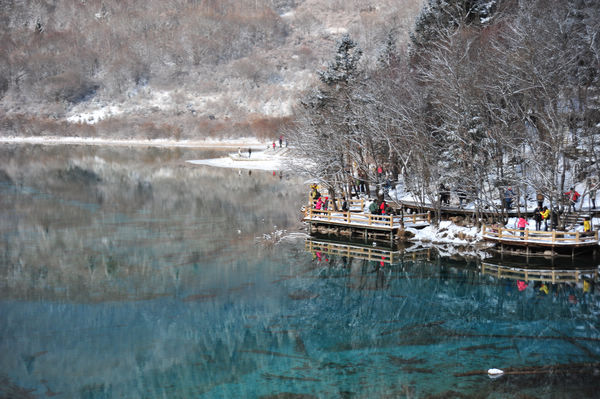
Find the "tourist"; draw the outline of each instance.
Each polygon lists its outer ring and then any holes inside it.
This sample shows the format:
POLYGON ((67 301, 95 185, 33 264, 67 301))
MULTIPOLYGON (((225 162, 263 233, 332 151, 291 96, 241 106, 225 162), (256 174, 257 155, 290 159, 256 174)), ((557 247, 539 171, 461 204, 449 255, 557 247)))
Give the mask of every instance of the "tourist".
POLYGON ((558 208, 556 207, 554 207, 551 213, 551 229, 553 230, 557 229, 559 220, 559 214, 560 212, 558 208))
POLYGON ((521 218, 520 216, 517 223, 517 227, 521 230, 521 237, 525 236, 524 235, 524 231, 526 226, 529 224, 526 219, 521 216, 521 218))
POLYGON ((591 222, 589 217, 586 217, 584 220, 584 233, 588 234, 591 233, 591 222))
POLYGON ((318 187, 317 184, 313 184, 312 186, 311 184, 311 190, 310 197, 313 202, 319 199, 321 196, 317 188, 318 187))
POLYGON ((590 199, 592 203, 592 209, 595 209, 596 207, 595 203, 598 184, 597 178, 593 177, 588 179, 588 186, 590 195, 590 199))
POLYGON ((513 188, 509 186, 505 192, 504 194, 505 206, 507 210, 508 210, 512 209, 512 205, 514 197, 514 193, 512 189, 513 188))
POLYGON ((536 231, 540 231, 543 218, 542 215, 542 209, 539 205, 534 211, 534 212, 533 216, 536 224, 536 231))
POLYGON ((449 205, 450 199, 450 194, 448 190, 445 185, 441 182, 439 189, 440 201, 441 205, 449 205))
POLYGON ((322 197, 319 197, 316 202, 315 205, 315 209, 320 210, 322 209, 323 205, 323 201, 322 197))
POLYGON ((457 190, 457 194, 459 201, 459 208, 463 209, 463 201, 464 201, 466 205, 467 199, 467 193, 463 189, 459 189, 457 190))
POLYGON ((248 148, 248 158, 252 157, 251 156, 252 151, 251 148, 248 148))
POLYGON ((575 208, 575 204, 577 203, 580 196, 580 194, 573 188, 575 187, 571 187, 570 190, 565 193, 566 198, 567 196, 568 204, 568 211, 569 213, 576 210, 575 208))
POLYGON ((550 211, 545 205, 542 209, 541 213, 542 219, 544 222, 545 228, 544 226, 544 231, 547 231, 548 229, 548 220, 550 216, 550 211))
POLYGON ((386 214, 386 210, 387 206, 386 207, 386 202, 383 198, 380 202, 379 207, 379 214, 384 215, 386 214))
POLYGON ((328 197, 324 197, 322 204, 322 209, 324 210, 328 210, 328 197))
POLYGON ((371 204, 370 204, 369 208, 369 212, 372 214, 378 214, 379 210, 378 204, 378 200, 376 199, 375 198, 371 204))
POLYGON ((348 201, 347 203, 346 197, 343 197, 342 200, 342 205, 341 210, 344 212, 348 212, 349 210, 348 201))
POLYGON ((280 135, 279 140, 279 147, 282 148, 283 144, 283 135, 280 135))

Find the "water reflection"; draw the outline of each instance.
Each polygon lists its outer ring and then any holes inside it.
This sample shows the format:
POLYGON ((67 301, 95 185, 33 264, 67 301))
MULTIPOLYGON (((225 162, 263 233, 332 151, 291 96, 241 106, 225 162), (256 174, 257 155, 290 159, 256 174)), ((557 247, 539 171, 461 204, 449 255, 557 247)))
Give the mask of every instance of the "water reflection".
POLYGON ((201 157, 184 149, 175 150, 16 146, 0 148, 1 249, 0 274, 0 397, 173 398, 392 397, 595 397, 600 347, 600 301, 594 285, 584 294, 577 283, 574 302, 566 288, 555 295, 538 295, 533 286, 520 292, 514 280, 483 273, 479 261, 441 258, 435 252, 348 245, 282 233, 295 230, 304 193, 293 177, 273 178, 271 171, 247 173, 186 165, 183 160, 201 157), (507 375, 497 380, 468 373, 493 367, 520 369, 557 364, 552 373, 507 375))

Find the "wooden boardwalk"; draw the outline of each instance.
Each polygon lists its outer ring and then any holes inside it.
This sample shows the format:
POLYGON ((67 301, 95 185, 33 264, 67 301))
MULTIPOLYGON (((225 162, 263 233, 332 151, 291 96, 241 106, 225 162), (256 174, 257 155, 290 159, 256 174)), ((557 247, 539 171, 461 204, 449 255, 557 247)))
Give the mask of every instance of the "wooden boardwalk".
POLYGON ((598 231, 587 233, 567 231, 540 231, 513 229, 495 226, 483 225, 482 230, 482 235, 484 240, 498 244, 501 251, 506 247, 513 247, 524 248, 529 255, 530 250, 550 250, 553 252, 571 252, 572 257, 578 252, 596 251, 598 248, 598 231))
POLYGON ((399 231, 407 227, 421 228, 430 225, 430 214, 417 214, 407 215, 403 217, 396 215, 378 215, 361 212, 343 212, 331 210, 319 210, 311 208, 305 209, 305 214, 303 220, 309 224, 309 230, 311 233, 316 231, 325 229, 330 233, 351 236, 357 235, 366 239, 370 237, 377 238, 384 237, 392 242, 399 231))

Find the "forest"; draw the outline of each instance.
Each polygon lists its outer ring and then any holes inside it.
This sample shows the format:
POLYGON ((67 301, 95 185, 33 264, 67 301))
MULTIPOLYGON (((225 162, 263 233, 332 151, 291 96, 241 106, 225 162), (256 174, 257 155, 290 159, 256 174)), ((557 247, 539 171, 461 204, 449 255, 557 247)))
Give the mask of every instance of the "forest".
POLYGON ((348 32, 366 48, 364 61, 373 55, 391 23, 400 28, 399 39, 405 42, 422 0, 380 0, 369 2, 358 0, 48 0, 7 0, 0 3, 0 125, 3 135, 127 138, 201 139, 207 137, 247 137, 272 138, 280 127, 291 121, 291 105, 296 102, 300 92, 315 81, 315 73, 328 58, 340 31, 348 32), (87 118, 94 111, 105 114, 100 118, 87 118))
POLYGON ((301 154, 311 160, 307 169, 338 195, 349 195, 351 185, 358 179, 381 184, 377 169, 382 168, 391 182, 400 182, 421 201, 440 205, 440 192, 445 189, 466 195, 478 210, 501 210, 503 193, 510 185, 521 202, 535 200, 536 193, 542 193, 552 207, 564 206, 564 192, 574 185, 581 187, 590 177, 596 181, 584 189, 595 189, 597 184, 600 129, 600 45, 600 2, 588 0, 483 1, 459 0, 429 0, 418 17, 408 47, 397 48, 393 28, 375 66, 366 67, 361 63, 362 49, 348 34, 338 42, 337 50, 327 69, 319 75, 320 81, 303 99, 296 109, 297 124, 288 132, 301 154))

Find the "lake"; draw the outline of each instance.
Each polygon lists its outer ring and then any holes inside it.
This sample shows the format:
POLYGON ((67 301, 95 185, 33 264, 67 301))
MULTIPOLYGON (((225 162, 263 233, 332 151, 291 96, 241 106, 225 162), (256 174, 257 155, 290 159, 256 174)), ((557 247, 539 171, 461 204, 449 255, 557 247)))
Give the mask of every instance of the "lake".
POLYGON ((300 211, 308 193, 303 178, 280 172, 225 169, 187 164, 184 160, 224 156, 226 152, 217 150, 83 146, 2 145, 0 149, 1 257, 0 266, 0 398, 394 398, 599 398, 597 383, 600 378, 600 295, 592 279, 597 265, 586 260, 569 262, 592 280, 545 285, 498 276, 497 267, 512 268, 520 260, 492 259, 487 267, 480 260, 440 256, 435 250, 412 247, 392 250, 365 243, 346 244, 304 235, 300 211), (496 379, 487 376, 488 368, 502 368, 508 373, 496 379))

